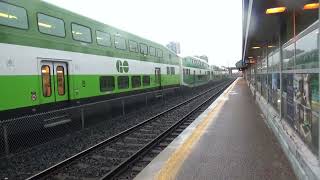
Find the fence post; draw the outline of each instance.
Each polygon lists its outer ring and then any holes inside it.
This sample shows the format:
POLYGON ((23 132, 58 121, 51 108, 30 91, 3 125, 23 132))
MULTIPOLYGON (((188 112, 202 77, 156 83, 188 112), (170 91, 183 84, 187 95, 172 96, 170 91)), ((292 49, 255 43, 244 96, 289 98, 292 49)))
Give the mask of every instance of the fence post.
POLYGON ((180 91, 183 99, 185 99, 185 96, 184 91, 182 86, 180 86, 180 91))
POLYGON ((122 115, 125 116, 125 103, 123 98, 121 102, 122 102, 122 115))
POLYGON ((5 124, 3 127, 3 136, 4 140, 5 154, 8 155, 9 155, 10 151, 9 143, 8 138, 7 126, 5 124))
POLYGON ((85 119, 84 112, 84 108, 81 108, 81 117, 82 129, 85 128, 85 119))

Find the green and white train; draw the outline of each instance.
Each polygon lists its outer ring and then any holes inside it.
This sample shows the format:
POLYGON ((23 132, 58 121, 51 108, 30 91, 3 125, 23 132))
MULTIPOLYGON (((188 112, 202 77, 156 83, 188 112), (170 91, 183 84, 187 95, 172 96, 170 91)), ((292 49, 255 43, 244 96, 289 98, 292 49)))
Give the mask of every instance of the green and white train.
POLYGON ((210 79, 210 67, 208 63, 204 60, 196 57, 187 56, 189 57, 186 57, 182 58, 182 66, 183 70, 181 82, 182 85, 191 86, 196 86, 207 83, 210 79))
POLYGON ((202 84, 210 80, 210 69, 208 63, 198 58, 187 57, 182 59, 162 45, 110 26, 82 16, 42 1, 36 0, 0 0, 0 7, 0 119, 8 118, 13 114, 41 112, 51 108, 66 106, 76 102, 81 103, 103 100, 131 94, 183 85, 193 86, 197 84, 202 84))

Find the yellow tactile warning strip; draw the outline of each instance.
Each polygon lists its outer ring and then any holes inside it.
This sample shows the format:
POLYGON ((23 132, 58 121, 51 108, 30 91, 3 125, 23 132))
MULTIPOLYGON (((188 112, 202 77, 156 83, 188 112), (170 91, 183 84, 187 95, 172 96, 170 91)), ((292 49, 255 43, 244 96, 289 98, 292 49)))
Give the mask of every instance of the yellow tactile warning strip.
POLYGON ((157 174, 154 179, 163 180, 175 179, 176 176, 184 161, 189 155, 190 154, 192 149, 196 143, 204 133, 210 123, 213 122, 220 111, 224 104, 228 99, 229 98, 227 98, 230 92, 234 87, 238 80, 238 78, 234 83, 225 90, 221 96, 217 99, 218 101, 215 107, 208 113, 206 117, 204 117, 203 121, 197 125, 195 129, 192 133, 185 141, 170 157, 165 164, 157 174))

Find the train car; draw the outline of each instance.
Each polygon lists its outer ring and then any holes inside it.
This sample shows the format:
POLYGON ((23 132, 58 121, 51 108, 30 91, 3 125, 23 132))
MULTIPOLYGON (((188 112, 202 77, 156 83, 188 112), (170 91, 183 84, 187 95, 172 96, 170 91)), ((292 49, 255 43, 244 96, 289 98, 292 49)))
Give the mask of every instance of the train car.
POLYGON ((183 58, 182 59, 181 64, 182 74, 181 81, 184 86, 192 87, 202 85, 208 83, 210 79, 210 67, 207 61, 204 60, 196 57, 188 56, 183 58))
MULTIPOLYGON (((161 45, 135 35, 85 17, 39 0, 30 0, 26 1, 16 0, 1 0, 0 5, 0 99, 0 120, 23 114, 43 112, 51 108, 64 107, 73 103, 82 103, 101 100, 159 89, 180 86, 180 60, 177 55, 161 45)), ((196 71, 199 82, 202 76, 196 71)), ((206 76, 200 81, 206 81, 206 76)))
POLYGON ((215 81, 224 79, 228 78, 228 72, 224 69, 214 65, 211 65, 210 68, 210 79, 211 81, 215 81))

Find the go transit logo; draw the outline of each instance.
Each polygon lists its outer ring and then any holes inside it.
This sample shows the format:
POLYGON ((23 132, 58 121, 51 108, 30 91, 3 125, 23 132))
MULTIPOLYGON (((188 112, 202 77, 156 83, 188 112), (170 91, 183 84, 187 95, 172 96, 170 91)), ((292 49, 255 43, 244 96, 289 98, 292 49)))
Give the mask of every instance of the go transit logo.
POLYGON ((117 71, 120 73, 128 73, 129 69, 129 65, 127 61, 123 61, 123 62, 120 60, 118 60, 116 64, 117 71))

